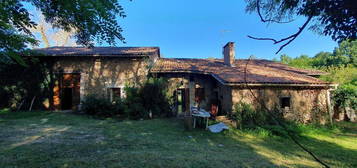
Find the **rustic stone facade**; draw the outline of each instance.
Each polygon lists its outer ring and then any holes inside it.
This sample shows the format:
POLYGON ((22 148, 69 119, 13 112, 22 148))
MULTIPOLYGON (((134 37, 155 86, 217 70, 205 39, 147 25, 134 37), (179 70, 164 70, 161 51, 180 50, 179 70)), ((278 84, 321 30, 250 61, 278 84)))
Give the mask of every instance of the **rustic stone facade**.
POLYGON ((220 107, 219 115, 224 115, 234 112, 234 104, 241 102, 251 104, 254 109, 258 110, 262 110, 262 105, 266 106, 269 110, 282 113, 285 119, 306 123, 316 122, 317 123, 327 123, 329 118, 327 99, 327 88, 290 87, 284 86, 279 86, 269 87, 265 86, 257 87, 252 87, 250 91, 244 86, 236 87, 238 86, 229 86, 223 85, 208 75, 200 74, 176 73, 164 73, 156 75, 159 77, 164 77, 168 79, 170 84, 171 90, 174 91, 181 88, 185 88, 189 90, 189 106, 193 106, 195 102, 194 97, 194 88, 204 88, 205 92, 205 100, 200 105, 200 107, 210 112, 211 103, 218 103, 220 107), (282 108, 282 98, 287 98, 289 101, 289 107, 282 108), (194 87, 190 86, 190 82, 194 84, 194 87))
MULTIPOLYGON (((57 60, 54 65, 53 69, 56 74, 57 78, 56 84, 54 88, 54 103, 55 109, 60 109, 61 105, 60 96, 61 96, 63 87, 61 87, 60 78, 65 74, 80 74, 80 79, 79 86, 80 92, 79 97, 82 101, 84 97, 88 95, 93 94, 104 97, 108 97, 111 88, 121 88, 122 95, 126 95, 123 90, 126 84, 135 85, 141 83, 146 79, 148 72, 147 65, 148 67, 148 60, 141 58, 142 59, 134 58, 101 58, 79 57, 65 57, 57 60)), ((79 101, 75 104, 78 105, 79 101)))
POLYGON ((56 76, 53 88, 54 92, 52 106, 57 110, 70 107, 75 110, 86 95, 93 94, 103 97, 121 96, 125 96, 124 85, 138 85, 146 80, 146 76, 163 77, 168 79, 176 107, 173 109, 182 113, 189 112, 191 106, 198 106, 208 111, 213 111, 219 115, 224 115, 232 113, 235 104, 241 102, 249 103, 256 109, 260 109, 262 104, 271 110, 280 111, 286 119, 302 122, 313 122, 324 123, 328 121, 328 115, 331 110, 329 99, 329 89, 333 89, 334 85, 311 76, 324 74, 318 71, 304 70, 267 60, 235 60, 234 42, 229 42, 223 49, 224 59, 177 59, 160 58, 159 47, 96 47, 92 48, 74 47, 53 47, 36 50, 47 56, 40 59, 53 63, 52 71, 56 76), (63 106, 67 101, 71 106, 63 106))
POLYGON ((327 99, 327 90, 323 88, 310 88, 288 87, 265 87, 253 88, 250 90, 246 88, 242 88, 234 87, 232 90, 232 102, 233 104, 241 102, 247 103, 252 105, 256 109, 260 109, 262 105, 273 111, 279 110, 283 115, 283 117, 289 120, 297 121, 305 123, 314 122, 320 123, 324 123, 328 122, 329 117, 327 99), (282 101, 285 97, 289 102, 289 107, 282 107, 282 101))

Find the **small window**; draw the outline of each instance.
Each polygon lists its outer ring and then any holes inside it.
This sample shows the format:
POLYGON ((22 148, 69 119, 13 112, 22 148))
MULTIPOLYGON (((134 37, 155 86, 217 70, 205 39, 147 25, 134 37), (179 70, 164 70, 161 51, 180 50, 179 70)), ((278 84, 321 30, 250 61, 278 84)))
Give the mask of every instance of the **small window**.
POLYGON ((281 108, 290 108, 290 97, 282 97, 280 98, 281 108))
POLYGON ((121 98, 121 88, 108 88, 109 90, 109 95, 110 101, 114 101, 119 98, 121 98))

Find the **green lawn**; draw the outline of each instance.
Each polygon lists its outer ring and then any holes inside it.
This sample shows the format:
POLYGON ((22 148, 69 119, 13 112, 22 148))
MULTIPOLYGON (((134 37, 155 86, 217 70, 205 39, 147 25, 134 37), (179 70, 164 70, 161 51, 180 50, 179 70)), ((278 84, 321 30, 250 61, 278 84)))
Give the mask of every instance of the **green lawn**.
MULTIPOLYGON (((215 134, 199 129, 190 132, 184 131, 182 121, 175 119, 159 119, 139 121, 119 121, 111 119, 104 120, 94 119, 83 115, 43 112, 11 112, 1 111, 0 116, 0 167, 100 167, 221 167, 321 167, 311 157, 295 145, 287 138, 267 135, 262 131, 247 131, 231 130, 223 133, 215 134)), ((325 128, 304 128, 302 133, 304 137, 299 140, 316 153, 316 155, 332 167, 357 167, 357 124, 349 123, 341 123, 345 129, 335 129, 329 130, 325 128)))

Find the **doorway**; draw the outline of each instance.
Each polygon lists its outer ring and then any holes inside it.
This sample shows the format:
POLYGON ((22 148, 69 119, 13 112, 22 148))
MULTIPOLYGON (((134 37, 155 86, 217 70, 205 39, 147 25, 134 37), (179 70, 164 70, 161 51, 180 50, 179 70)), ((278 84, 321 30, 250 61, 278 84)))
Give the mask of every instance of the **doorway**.
POLYGON ((183 114, 189 110, 189 108, 188 110, 189 104, 189 89, 187 88, 179 88, 181 89, 177 89, 176 99, 177 107, 177 114, 180 115, 185 115, 183 114))
POLYGON ((62 109, 64 110, 68 110, 72 109, 72 103, 73 99, 72 101, 73 95, 73 88, 63 88, 62 91, 62 97, 61 101, 62 99, 61 105, 62 103, 62 109))

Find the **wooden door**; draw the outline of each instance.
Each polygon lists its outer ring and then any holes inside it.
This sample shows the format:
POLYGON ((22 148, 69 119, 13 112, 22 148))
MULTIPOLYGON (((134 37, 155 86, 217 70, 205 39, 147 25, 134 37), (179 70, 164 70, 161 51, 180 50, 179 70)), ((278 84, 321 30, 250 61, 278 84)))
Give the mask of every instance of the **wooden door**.
POLYGON ((61 101, 62 99, 61 106, 62 110, 71 110, 73 105, 72 106, 73 102, 73 88, 63 88, 62 90, 62 94, 61 101))
POLYGON ((80 102, 80 74, 78 73, 63 73, 65 74, 60 74, 58 75, 58 79, 53 89, 54 93, 53 99, 54 103, 54 106, 55 110, 67 110, 69 109, 76 110, 80 102))

